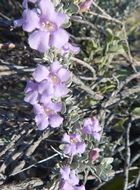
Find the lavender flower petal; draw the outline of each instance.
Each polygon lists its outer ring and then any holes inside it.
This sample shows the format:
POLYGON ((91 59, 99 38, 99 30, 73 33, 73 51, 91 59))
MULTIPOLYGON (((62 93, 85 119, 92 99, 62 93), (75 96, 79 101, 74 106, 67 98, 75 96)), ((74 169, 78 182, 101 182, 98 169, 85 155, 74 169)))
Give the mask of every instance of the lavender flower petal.
POLYGON ((71 171, 69 167, 68 166, 64 166, 64 167, 60 169, 60 173, 62 178, 65 180, 69 180, 69 176, 71 171))
POLYGON ((40 114, 35 117, 35 121, 37 125, 39 130, 43 130, 47 128, 49 124, 48 119, 45 115, 40 114))
POLYGON ((65 84, 59 83, 61 84, 57 84, 55 87, 54 96, 57 97, 63 97, 68 93, 68 89, 65 84))
POLYGON ((23 11, 23 20, 22 18, 23 21, 22 26, 24 31, 31 32, 35 29, 39 27, 39 18, 36 12, 32 10, 27 9, 23 11))
POLYGON ((60 189, 58 190, 75 190, 75 187, 73 185, 69 184, 70 183, 66 181, 62 181, 60 187, 60 189))
POLYGON ((54 73, 58 73, 57 72, 61 67, 62 69, 62 65, 57 61, 54 61, 50 66, 50 72, 54 73))
POLYGON ((50 48, 49 43, 50 33, 42 31, 36 30, 38 31, 35 31, 29 35, 28 42, 31 48, 39 51, 40 52, 44 53, 45 52, 50 48))
POLYGON ((52 128, 56 128, 60 126, 62 124, 63 120, 63 118, 57 114, 54 114, 49 117, 49 122, 52 128))
POLYGON ((86 190, 84 185, 80 186, 78 186, 73 189, 75 190, 86 190))
POLYGON ((52 17, 55 11, 53 3, 49 0, 45 1, 47 0, 40 0, 39 5, 39 7, 41 11, 42 15, 47 15, 48 19, 52 17))
POLYGON ((48 78, 49 72, 47 68, 47 67, 44 66, 39 64, 35 70, 33 74, 33 78, 34 78, 36 82, 40 82, 48 78))
POLYGON ((65 82, 69 80, 70 78, 70 71, 67 70, 63 68, 59 69, 59 71, 57 72, 57 76, 60 78, 61 82, 65 82))
POLYGON ((68 42, 69 38, 69 37, 68 33, 64 30, 60 28, 57 30, 53 33, 52 32, 50 43, 53 47, 60 49, 61 48, 68 42))
POLYGON ((70 143, 71 142, 70 139, 70 135, 69 135, 66 133, 63 135, 62 142, 70 143))
POLYGON ((66 17, 66 15, 62 13, 56 13, 55 24, 56 22, 57 27, 59 27, 64 24, 66 17))
POLYGON ((29 103, 33 105, 37 103, 38 101, 38 92, 36 91, 32 91, 30 92, 29 92, 26 94, 25 95, 24 101, 29 103))

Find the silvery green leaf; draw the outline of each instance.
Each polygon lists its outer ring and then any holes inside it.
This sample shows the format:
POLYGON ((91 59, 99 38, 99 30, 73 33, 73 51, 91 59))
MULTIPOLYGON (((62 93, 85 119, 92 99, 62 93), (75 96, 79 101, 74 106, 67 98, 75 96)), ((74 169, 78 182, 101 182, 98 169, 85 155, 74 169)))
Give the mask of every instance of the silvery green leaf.
POLYGON ((79 12, 79 7, 75 4, 71 3, 69 7, 68 12, 72 14, 79 12))
POLYGON ((71 22, 69 21, 63 24, 63 28, 69 28, 71 26, 71 22))
POLYGON ((63 150, 65 145, 64 144, 60 144, 62 145, 59 145, 59 149, 62 150, 63 150))
POLYGON ((82 157, 78 158, 82 161, 84 161, 88 160, 88 154, 84 154, 83 156, 82 154, 82 157))
POLYGON ((53 3, 56 7, 59 3, 60 5, 60 0, 53 0, 53 3))
POLYGON ((107 165, 112 163, 114 159, 111 157, 106 157, 108 158, 104 158, 102 162, 103 165, 104 163, 107 164, 107 165))
POLYGON ((113 31, 109 28, 106 29, 108 41, 111 41, 113 38, 113 31))
POLYGON ((79 166, 78 162, 74 161, 73 163, 72 161, 71 168, 75 170, 75 168, 76 170, 79 166))
POLYGON ((80 16, 72 16, 71 19, 74 20, 82 20, 82 17, 80 16))
POLYGON ((62 106, 61 112, 62 114, 66 113, 67 109, 66 110, 66 105, 63 101, 62 106))
POLYGON ((57 11, 60 12, 64 11, 63 10, 63 6, 65 6, 61 3, 59 3, 57 7, 57 11))
POLYGON ((74 123, 79 120, 79 116, 77 115, 72 115, 71 118, 71 122, 74 123))

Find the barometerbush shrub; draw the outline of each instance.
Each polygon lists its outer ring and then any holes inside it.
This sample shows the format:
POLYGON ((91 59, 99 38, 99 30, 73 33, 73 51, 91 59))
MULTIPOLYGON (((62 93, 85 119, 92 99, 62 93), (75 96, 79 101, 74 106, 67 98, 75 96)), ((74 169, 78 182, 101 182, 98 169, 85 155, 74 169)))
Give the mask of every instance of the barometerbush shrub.
POLYGON ((67 110, 67 104, 65 100, 70 97, 70 93, 72 78, 72 71, 70 71, 71 57, 79 53, 80 49, 78 46, 71 44, 70 34, 64 27, 71 19, 73 12, 72 7, 76 7, 78 12, 85 12, 89 10, 92 3, 90 0, 80 1, 71 1, 72 5, 66 11, 65 6, 59 6, 60 1, 42 0, 23 0, 22 6, 23 10, 22 17, 14 22, 15 27, 22 27, 23 30, 28 33, 28 43, 31 48, 38 51, 44 55, 42 59, 42 64, 38 64, 33 73, 32 78, 28 80, 25 90, 25 96, 24 100, 33 106, 37 130, 53 130, 61 128, 63 132, 61 144, 59 152, 64 156, 60 156, 61 161, 58 160, 55 177, 54 184, 48 183, 49 188, 57 189, 62 190, 84 190, 86 181, 88 180, 88 173, 84 172, 88 169, 95 177, 98 176, 97 171, 101 165, 102 168, 103 165, 110 166, 112 159, 100 159, 100 150, 99 146, 102 135, 102 128, 98 119, 98 116, 95 116, 80 118, 74 127, 70 127, 66 130, 63 124, 65 120, 62 110, 65 104, 67 110), (48 60, 47 65, 43 64, 43 60, 48 60), (79 175, 80 173, 83 177, 79 179, 79 175), (32 3, 32 8, 28 5, 32 3))

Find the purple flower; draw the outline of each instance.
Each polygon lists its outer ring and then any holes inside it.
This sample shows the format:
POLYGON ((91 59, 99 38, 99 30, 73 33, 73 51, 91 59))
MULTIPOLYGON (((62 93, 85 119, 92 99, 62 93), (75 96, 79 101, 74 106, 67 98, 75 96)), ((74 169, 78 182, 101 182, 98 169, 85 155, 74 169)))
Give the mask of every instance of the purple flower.
POLYGON ((56 128, 58 127, 62 124, 63 120, 63 119, 60 115, 56 114, 61 111, 62 105, 61 103, 54 103, 49 99, 48 98, 48 103, 47 103, 44 105, 36 104, 32 107, 34 107, 34 112, 36 116, 35 117, 35 121, 39 130, 43 130, 49 126, 49 124, 52 128, 56 128))
POLYGON ((72 186, 77 185, 78 185, 79 181, 79 180, 75 173, 75 170, 71 170, 70 167, 66 166, 60 169, 61 178, 67 181, 68 182, 70 183, 68 184, 74 185, 72 186))
POLYGON ((69 39, 69 35, 68 34, 65 30, 61 28, 65 21, 66 15, 62 13, 56 12, 53 3, 49 0, 40 0, 38 3, 38 8, 40 9, 34 9, 32 10, 28 9, 24 9, 22 19, 17 20, 14 22, 15 26, 22 26, 24 31, 31 32, 33 33, 29 34, 28 42, 31 48, 32 48, 41 52, 46 52, 50 47, 54 47, 60 49, 67 43, 69 39))
POLYGON ((94 118, 86 118, 83 123, 83 131, 82 129, 83 134, 88 134, 93 136, 95 140, 99 141, 101 136, 100 134, 101 128, 99 124, 99 122, 97 118, 93 117, 94 118))
POLYGON ((56 61, 52 63, 49 68, 45 67, 46 66, 38 65, 38 66, 33 74, 33 77, 36 82, 40 82, 39 87, 40 90, 39 90, 43 97, 42 98, 47 95, 48 96, 62 97, 66 95, 68 92, 67 86, 66 86, 65 82, 67 82, 70 78, 70 72, 66 69, 57 61, 56 61))
POLYGON ((75 189, 75 185, 78 185, 79 181, 79 180, 75 173, 75 170, 72 170, 67 166, 64 167, 60 169, 61 178, 62 180, 60 182, 60 190, 73 190, 75 189))
POLYGON ((50 99, 50 97, 54 98, 55 97, 61 97, 65 96, 68 92, 68 87, 67 89, 66 83, 70 78, 70 72, 62 66, 59 62, 55 61, 49 66, 51 67, 46 67, 42 65, 38 65, 33 74, 33 77, 34 81, 29 80, 27 83, 25 90, 25 96, 24 100, 27 102, 28 102, 33 105, 39 102, 45 104, 43 103, 47 102, 48 96, 50 99))
POLYGON ((63 136, 62 142, 68 143, 64 145, 64 153, 68 155, 73 156, 77 154, 81 154, 84 153, 86 145, 84 145, 86 144, 82 142, 80 138, 80 135, 76 134, 73 134, 69 135, 65 133, 63 136))
POLYGON ((78 54, 80 50, 80 48, 72 45, 73 44, 68 43, 66 44, 62 47, 61 54, 62 55, 64 55, 69 52, 73 54, 78 54))
POLYGON ((77 176, 76 175, 75 170, 71 170, 69 166, 66 166, 60 169, 61 178, 60 182, 59 187, 60 190, 85 190, 85 188, 82 184, 82 186, 76 186, 79 184, 79 180, 77 176))

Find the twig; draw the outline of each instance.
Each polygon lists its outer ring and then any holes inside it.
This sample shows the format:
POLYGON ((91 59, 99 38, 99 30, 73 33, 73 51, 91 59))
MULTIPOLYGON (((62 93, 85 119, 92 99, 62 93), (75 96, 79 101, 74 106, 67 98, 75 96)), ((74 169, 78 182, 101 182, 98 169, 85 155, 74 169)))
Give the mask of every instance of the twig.
POLYGON ((72 80, 78 87, 82 89, 86 92, 94 98, 92 99, 99 100, 103 99, 103 96, 99 94, 95 93, 97 92, 92 91, 92 89, 81 81, 78 77, 73 74, 72 76, 72 80))
MULTIPOLYGON (((25 152, 24 150, 24 156, 25 154, 27 158, 28 157, 32 155, 41 142, 42 141, 47 138, 48 138, 49 134, 50 136, 52 132, 48 130, 49 131, 46 131, 42 136, 41 135, 39 139, 31 144, 30 147, 27 148, 25 152)), ((18 163, 12 172, 11 175, 14 173, 15 173, 20 170, 25 166, 26 162, 24 158, 23 159, 23 160, 18 163)), ((16 156, 16 158, 22 155, 23 152, 18 153, 17 155, 13 155, 13 157, 16 156)))
POLYGON ((37 165, 50 160, 55 157, 59 155, 58 153, 55 154, 49 157, 39 161, 34 164, 31 165, 17 172, 13 173, 10 175, 8 176, 10 177, 18 174, 28 170, 32 168, 33 167, 37 167, 37 165))
POLYGON ((93 1, 93 5, 102 13, 102 15, 91 12, 89 12, 93 15, 95 15, 101 18, 113 21, 121 25, 122 27, 122 28, 124 35, 124 39, 127 47, 128 59, 132 68, 135 73, 137 72, 136 68, 134 66, 133 61, 133 57, 132 57, 130 49, 127 35, 126 30, 125 23, 120 21, 117 19, 113 18, 104 10, 93 1))
POLYGON ((132 166, 134 162, 136 162, 140 157, 140 152, 136 154, 132 159, 130 163, 130 166, 132 166))
POLYGON ((51 147, 53 151, 54 149, 54 153, 55 152, 61 156, 64 157, 68 158, 70 157, 62 153, 56 149, 52 146, 51 147))
POLYGON ((11 43, 0 43, 0 49, 13 49, 17 46, 15 44, 11 43))
MULTIPOLYGON (((130 142, 129 146, 130 144, 130 146, 134 144, 135 143, 140 142, 140 137, 137 138, 130 142)), ((119 152, 120 152, 126 148, 123 146, 119 147, 114 153, 114 155, 118 153, 119 152)))
POLYGON ((104 10, 93 1, 92 2, 92 3, 94 6, 95 7, 104 15, 108 15, 107 16, 109 15, 104 11, 106 10, 104 10))
POLYGON ((127 190, 128 184, 129 175, 130 159, 131 155, 130 146, 130 139, 129 134, 130 136, 131 121, 132 123, 131 118, 131 117, 130 115, 127 121, 126 120, 125 133, 125 148, 126 150, 125 155, 125 159, 124 174, 124 185, 123 190, 127 190))
POLYGON ((99 14, 91 11, 87 12, 94 16, 96 16, 103 19, 110 21, 113 21, 118 24, 122 25, 122 22, 117 19, 111 17, 111 16, 107 14, 103 15, 105 14, 101 15, 99 14))
POLYGON ((25 66, 20 66, 13 64, 10 63, 1 59, 0 60, 0 65, 2 65, 2 68, 1 66, 0 71, 2 71, 0 74, 0 76, 14 74, 14 73, 18 73, 19 75, 19 73, 28 72, 34 71, 34 68, 30 68, 25 66))
MULTIPOLYGON (((109 180, 108 182, 114 178, 116 174, 117 175, 120 174, 124 172, 123 168, 122 170, 118 170, 114 172, 111 174, 112 176, 109 180)), ((136 166, 132 167, 131 168, 130 166, 129 171, 137 170, 139 168, 136 166)), ((104 186, 106 183, 107 182, 103 182, 103 183, 99 185, 96 189, 97 190, 104 186)), ((90 181, 92 179, 91 177, 90 181)))
POLYGON ((72 20, 81 24, 82 24, 86 25, 90 27, 94 30, 98 32, 98 30, 95 26, 95 25, 88 21, 80 19, 74 18, 76 17, 71 17, 72 20))
POLYGON ((70 37, 77 41, 85 41, 83 40, 87 41, 91 41, 96 39, 95 38, 86 36, 82 37, 77 37, 73 35, 70 35, 70 37))
POLYGON ((137 179, 136 177, 135 185, 136 189, 139 185, 140 181, 140 170, 139 168, 137 179))
POLYGON ((74 57, 72 57, 71 60, 78 63, 79 64, 87 68, 92 72, 93 76, 93 80, 97 79, 96 78, 96 72, 92 66, 91 66, 87 63, 86 62, 74 57))

